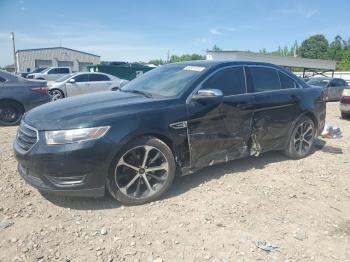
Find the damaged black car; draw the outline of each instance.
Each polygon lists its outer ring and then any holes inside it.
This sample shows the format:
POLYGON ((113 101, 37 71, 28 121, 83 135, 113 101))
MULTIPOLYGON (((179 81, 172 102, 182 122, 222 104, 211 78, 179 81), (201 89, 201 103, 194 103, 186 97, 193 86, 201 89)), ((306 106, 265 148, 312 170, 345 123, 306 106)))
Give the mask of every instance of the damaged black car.
POLYGON ((169 189, 176 174, 185 175, 207 166, 273 150, 279 150, 293 159, 303 158, 311 152, 314 139, 323 129, 325 122, 325 96, 321 88, 309 86, 297 77, 283 68, 268 63, 213 61, 197 61, 160 66, 137 78, 117 91, 106 92, 65 99, 41 106, 27 113, 20 124, 14 146, 19 173, 24 180, 41 191, 73 196, 83 196, 100 197, 107 191, 116 199, 125 204, 141 204, 158 199, 165 191, 169 189))

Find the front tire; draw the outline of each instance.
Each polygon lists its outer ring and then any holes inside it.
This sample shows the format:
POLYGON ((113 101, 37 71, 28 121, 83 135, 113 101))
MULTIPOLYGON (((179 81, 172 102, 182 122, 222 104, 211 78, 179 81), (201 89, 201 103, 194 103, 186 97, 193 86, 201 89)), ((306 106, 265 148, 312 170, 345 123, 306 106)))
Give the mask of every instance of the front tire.
POLYGON ((4 101, 6 102, 0 102, 0 124, 5 126, 9 126, 18 125, 20 122, 24 112, 23 108, 18 104, 19 103, 8 101, 10 102, 4 101))
POLYGON ((107 179, 107 188, 112 197, 124 204, 129 205, 136 205, 148 203, 157 199, 169 189, 174 179, 176 167, 174 157, 170 148, 162 141, 153 137, 142 137, 125 146, 118 155, 111 171, 107 179))
POLYGON ((282 152, 287 156, 293 159, 300 159, 305 157, 310 154, 313 144, 316 132, 314 123, 312 119, 306 116, 302 116, 296 124, 291 135, 290 140, 287 148, 282 152))

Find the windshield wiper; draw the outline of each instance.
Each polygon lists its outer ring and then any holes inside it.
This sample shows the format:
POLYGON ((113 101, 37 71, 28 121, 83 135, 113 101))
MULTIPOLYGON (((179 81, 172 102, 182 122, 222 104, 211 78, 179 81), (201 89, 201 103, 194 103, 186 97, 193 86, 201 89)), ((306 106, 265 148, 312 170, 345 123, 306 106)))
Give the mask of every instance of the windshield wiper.
POLYGON ((140 94, 148 98, 152 98, 153 97, 152 94, 149 93, 145 91, 138 90, 134 89, 136 90, 126 90, 120 89, 120 91, 125 92, 133 93, 138 94, 140 94))

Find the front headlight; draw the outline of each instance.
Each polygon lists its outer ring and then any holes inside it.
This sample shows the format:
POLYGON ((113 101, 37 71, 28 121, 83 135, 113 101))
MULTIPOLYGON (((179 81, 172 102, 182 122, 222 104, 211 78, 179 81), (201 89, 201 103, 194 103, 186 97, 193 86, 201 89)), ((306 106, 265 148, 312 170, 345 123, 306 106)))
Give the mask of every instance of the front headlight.
POLYGON ((101 138, 102 137, 107 133, 110 127, 108 126, 105 126, 101 127, 85 128, 68 130, 50 131, 45 131, 45 133, 46 143, 49 145, 53 145, 64 144, 80 142, 92 140, 101 138))

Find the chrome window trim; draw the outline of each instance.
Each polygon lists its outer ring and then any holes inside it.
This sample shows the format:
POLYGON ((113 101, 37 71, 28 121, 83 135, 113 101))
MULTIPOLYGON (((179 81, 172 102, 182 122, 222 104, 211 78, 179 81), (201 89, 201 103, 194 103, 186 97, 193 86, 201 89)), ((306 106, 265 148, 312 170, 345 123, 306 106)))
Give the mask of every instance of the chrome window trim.
POLYGON ((231 95, 227 96, 223 96, 226 97, 239 96, 249 94, 248 91, 247 86, 247 82, 246 78, 245 69, 244 70, 245 65, 227 65, 229 66, 222 67, 217 69, 211 73, 200 82, 189 95, 186 100, 186 104, 189 104, 191 101, 192 97, 202 86, 202 84, 214 75, 220 71, 225 70, 230 68, 234 68, 241 67, 243 71, 243 73, 245 80, 245 93, 241 94, 231 95))

